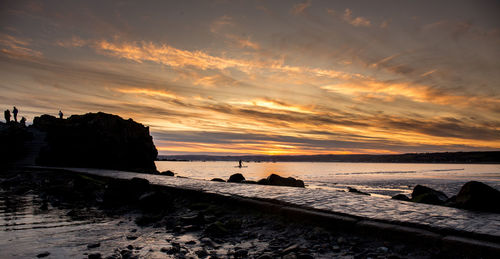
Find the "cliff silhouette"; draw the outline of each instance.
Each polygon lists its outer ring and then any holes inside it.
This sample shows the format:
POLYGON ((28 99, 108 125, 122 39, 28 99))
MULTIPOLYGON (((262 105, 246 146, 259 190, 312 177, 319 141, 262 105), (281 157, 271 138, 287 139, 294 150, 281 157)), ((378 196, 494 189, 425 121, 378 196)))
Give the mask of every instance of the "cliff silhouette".
POLYGON ((155 160, 158 153, 147 127, 130 119, 126 120, 116 115, 100 113, 89 113, 82 115, 74 115, 65 120, 48 115, 43 115, 34 119, 32 127, 46 133, 46 145, 42 147, 36 161, 37 165, 97 168, 123 170, 150 173, 156 172, 155 160))

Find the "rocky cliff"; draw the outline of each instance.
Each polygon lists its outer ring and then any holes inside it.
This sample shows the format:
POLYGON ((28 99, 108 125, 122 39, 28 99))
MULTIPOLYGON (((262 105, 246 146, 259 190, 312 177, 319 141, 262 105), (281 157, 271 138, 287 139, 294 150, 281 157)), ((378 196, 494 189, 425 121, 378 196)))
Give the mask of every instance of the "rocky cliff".
POLYGON ((33 127, 46 133, 46 139, 47 145, 41 149, 37 162, 40 165, 99 168, 123 170, 142 172, 156 172, 156 167, 154 163, 158 153, 149 132, 149 128, 130 119, 125 120, 118 116, 101 112, 97 113, 88 113, 84 115, 74 115, 66 119, 59 119, 49 115, 43 115, 34 119, 33 127))

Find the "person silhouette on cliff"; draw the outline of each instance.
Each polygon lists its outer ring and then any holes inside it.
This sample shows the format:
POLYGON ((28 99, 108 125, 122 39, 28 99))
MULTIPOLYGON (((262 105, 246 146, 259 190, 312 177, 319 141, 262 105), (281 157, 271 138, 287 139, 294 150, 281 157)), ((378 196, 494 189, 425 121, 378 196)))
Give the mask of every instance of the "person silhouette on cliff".
POLYGON ((10 109, 9 111, 8 109, 4 111, 4 116, 7 124, 8 123, 10 122, 11 113, 10 115, 10 109))
POLYGON ((62 119, 63 119, 63 114, 61 110, 59 112, 59 118, 62 119))
POLYGON ((21 124, 24 126, 26 126, 26 118, 24 117, 22 117, 20 121, 20 125, 21 124))
POLYGON ((12 114, 13 112, 14 121, 17 122, 17 115, 19 111, 18 110, 14 105, 13 109, 12 114))

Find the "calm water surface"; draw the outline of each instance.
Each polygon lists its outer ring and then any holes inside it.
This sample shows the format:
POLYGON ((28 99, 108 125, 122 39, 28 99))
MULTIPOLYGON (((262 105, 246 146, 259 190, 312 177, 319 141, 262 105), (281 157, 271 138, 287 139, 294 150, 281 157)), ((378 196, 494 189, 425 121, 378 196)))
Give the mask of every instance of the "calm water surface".
POLYGON ((415 184, 422 184, 442 191, 450 196, 456 194, 464 183, 471 180, 484 182, 500 190, 500 165, 480 164, 412 164, 390 163, 349 163, 327 162, 279 162, 275 163, 267 162, 258 163, 252 162, 244 163, 244 168, 237 168, 237 162, 218 161, 214 162, 203 162, 199 161, 187 162, 157 161, 156 164, 159 171, 171 170, 175 172, 177 176, 209 180, 216 177, 226 179, 234 173, 241 173, 249 180, 257 180, 264 178, 273 173, 286 177, 290 176, 304 180, 308 188, 333 189, 344 190, 349 186, 377 195, 386 195, 390 196, 400 193, 409 194, 415 184))

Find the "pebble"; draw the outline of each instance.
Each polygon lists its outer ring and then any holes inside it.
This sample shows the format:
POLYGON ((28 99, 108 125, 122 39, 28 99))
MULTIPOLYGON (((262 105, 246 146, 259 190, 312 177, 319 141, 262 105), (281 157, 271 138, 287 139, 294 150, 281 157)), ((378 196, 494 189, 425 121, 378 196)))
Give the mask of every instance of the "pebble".
POLYGON ((208 253, 205 249, 201 249, 196 251, 195 250, 195 254, 199 257, 202 258, 207 256, 208 254, 208 253))
POLYGON ((139 237, 135 236, 130 236, 130 235, 126 237, 128 240, 135 240, 139 237))
POLYGON ((39 258, 41 258, 46 257, 50 255, 50 252, 46 252, 48 251, 41 253, 36 256, 39 258))
POLYGON ((382 253, 386 253, 390 250, 386 247, 381 246, 383 247, 378 247, 377 250, 377 252, 382 253))
POLYGON ((240 250, 236 250, 234 253, 234 257, 237 258, 242 258, 247 256, 248 255, 248 251, 243 249, 238 249, 240 250))
POLYGON ((287 254, 294 251, 298 250, 299 246, 298 244, 294 244, 286 248, 282 251, 282 254, 287 254))
POLYGON ((100 247, 100 243, 94 243, 92 244, 88 244, 87 247, 88 248, 90 249, 100 247))

